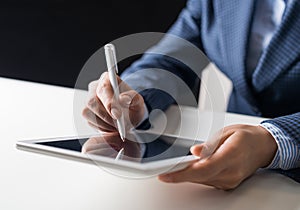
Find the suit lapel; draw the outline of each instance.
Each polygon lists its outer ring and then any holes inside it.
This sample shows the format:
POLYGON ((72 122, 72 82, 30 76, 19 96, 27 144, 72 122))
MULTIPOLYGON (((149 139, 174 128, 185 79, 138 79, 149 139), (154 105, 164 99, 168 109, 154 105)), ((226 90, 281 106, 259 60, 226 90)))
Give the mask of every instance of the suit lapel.
POLYGON ((259 61, 257 68, 253 74, 252 81, 255 91, 260 92, 271 84, 280 74, 289 69, 300 55, 300 0, 294 0, 291 4, 286 10, 285 14, 280 25, 278 29, 275 33, 269 45, 265 51, 262 55, 259 61))
POLYGON ((226 66, 230 69, 227 69, 229 75, 231 75, 235 89, 248 100, 251 104, 255 106, 255 100, 250 87, 246 79, 246 55, 248 46, 249 33, 251 25, 255 2, 255 0, 245 1, 224 1, 220 0, 222 1, 218 1, 219 11, 221 15, 221 25, 222 29, 221 31, 224 42, 224 48, 225 52, 222 53, 226 56, 225 62, 226 60, 226 66))

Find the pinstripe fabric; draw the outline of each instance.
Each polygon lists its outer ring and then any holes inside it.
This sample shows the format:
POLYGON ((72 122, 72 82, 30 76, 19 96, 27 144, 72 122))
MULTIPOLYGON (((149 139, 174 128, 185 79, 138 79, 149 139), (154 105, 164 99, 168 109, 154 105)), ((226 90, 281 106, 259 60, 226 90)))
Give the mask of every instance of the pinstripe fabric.
POLYGON ((300 151, 299 144, 288 136, 283 133, 278 127, 273 124, 265 122, 260 125, 269 131, 277 142, 278 148, 277 152, 272 162, 267 168, 275 169, 278 168, 284 169, 286 170, 292 168, 299 167, 300 161, 300 151))
MULTIPOLYGON (((248 47, 249 30, 251 25, 255 1, 227 0, 190 0, 176 22, 168 32, 190 41, 196 46, 205 52, 208 58, 213 62, 232 80, 234 87, 229 103, 228 111, 237 113, 274 118, 265 122, 275 126, 289 139, 300 144, 300 90, 299 86, 300 74, 300 1, 293 0, 286 10, 280 26, 275 32, 269 45, 263 53, 254 72, 250 78, 246 73, 246 62, 248 47)), ((152 54, 148 54, 135 63, 124 73, 123 78, 130 74, 143 69, 159 68, 167 70, 182 78, 191 88, 195 86, 197 76, 183 64, 166 56, 152 54)), ((157 83, 165 83, 165 79, 158 77, 147 87, 143 86, 143 78, 128 83, 136 90, 146 89, 142 93, 150 113, 153 108, 166 108, 175 101, 168 94, 155 90, 157 83)), ((300 168, 288 171, 280 171, 296 179, 300 177, 300 168)), ((169 80, 170 86, 177 86, 169 80)), ((176 42, 172 45, 176 48, 176 42)))
MULTIPOLYGON (((300 113, 296 113, 296 114, 279 117, 271 120, 267 120, 262 122, 262 124, 270 124, 276 126, 281 133, 280 135, 278 131, 275 132, 275 135, 277 135, 277 139, 281 139, 279 144, 283 148, 283 152, 286 153, 290 153, 288 154, 281 154, 281 156, 285 157, 286 160, 282 160, 282 164, 280 168, 284 169, 288 169, 294 167, 300 167, 300 145, 299 141, 300 137, 300 113), (290 141, 292 140, 299 143, 295 146, 286 144, 286 141, 290 141), (282 137, 278 138, 278 135, 282 137)), ((300 169, 298 175, 300 180, 300 169)))

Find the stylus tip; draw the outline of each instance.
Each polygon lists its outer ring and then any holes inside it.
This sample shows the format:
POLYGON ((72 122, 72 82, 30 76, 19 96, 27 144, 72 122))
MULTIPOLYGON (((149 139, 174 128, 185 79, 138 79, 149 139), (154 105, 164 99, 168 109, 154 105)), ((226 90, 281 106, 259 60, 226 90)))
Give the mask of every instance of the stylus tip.
POLYGON ((120 136, 123 142, 125 142, 125 136, 121 134, 120 135, 120 136))

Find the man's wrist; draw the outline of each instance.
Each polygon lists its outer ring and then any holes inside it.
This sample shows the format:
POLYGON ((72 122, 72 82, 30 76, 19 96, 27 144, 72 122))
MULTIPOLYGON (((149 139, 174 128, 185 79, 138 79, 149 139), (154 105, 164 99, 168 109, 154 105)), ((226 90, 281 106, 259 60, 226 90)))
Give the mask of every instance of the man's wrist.
POLYGON ((276 141, 269 131, 262 126, 257 126, 261 135, 260 139, 261 143, 261 149, 264 155, 263 156, 261 159, 262 162, 260 167, 264 168, 269 166, 273 161, 277 153, 278 149, 278 145, 277 145, 276 141))
POLYGON ((267 122, 264 122, 259 125, 264 128, 272 135, 276 142, 278 147, 278 149, 276 153, 272 162, 265 168, 273 169, 280 168, 285 170, 296 167, 297 163, 297 161, 299 158, 299 153, 297 145, 293 141, 290 137, 286 135, 276 126, 272 124, 267 122))

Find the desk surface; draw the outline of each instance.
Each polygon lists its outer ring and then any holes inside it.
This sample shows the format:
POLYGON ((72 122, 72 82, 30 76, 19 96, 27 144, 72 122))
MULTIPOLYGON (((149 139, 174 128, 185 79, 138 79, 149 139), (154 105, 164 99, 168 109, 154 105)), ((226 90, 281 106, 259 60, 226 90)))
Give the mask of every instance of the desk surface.
MULTIPOLYGON (((75 128, 74 123, 73 106, 74 90, 65 88, 0 78, 0 86, 1 110, 0 115, 1 137, 0 146, 1 150, 0 159, 1 166, 0 179, 0 209, 6 210, 15 209, 70 209, 74 210, 91 209, 191 209, 237 209, 268 209, 277 210, 287 209, 300 210, 300 185, 282 175, 263 171, 256 174, 243 183, 238 189, 226 192, 200 185, 186 183, 180 184, 168 184, 160 182, 154 177, 145 179, 127 179, 115 176, 93 165, 20 151, 15 148, 16 140, 25 139, 77 135, 78 131, 75 128)), ((227 114, 225 124, 229 124, 237 122, 256 123, 262 119, 237 115, 227 114)), ((189 123, 190 117, 194 116, 195 110, 187 108, 185 118, 189 123)), ((82 132, 93 133, 91 129, 87 127, 82 128, 82 132)), ((207 113, 201 113, 203 120, 207 113)), ((75 106, 83 106, 83 102, 75 106)), ((201 131, 200 136, 206 134, 201 131)))

